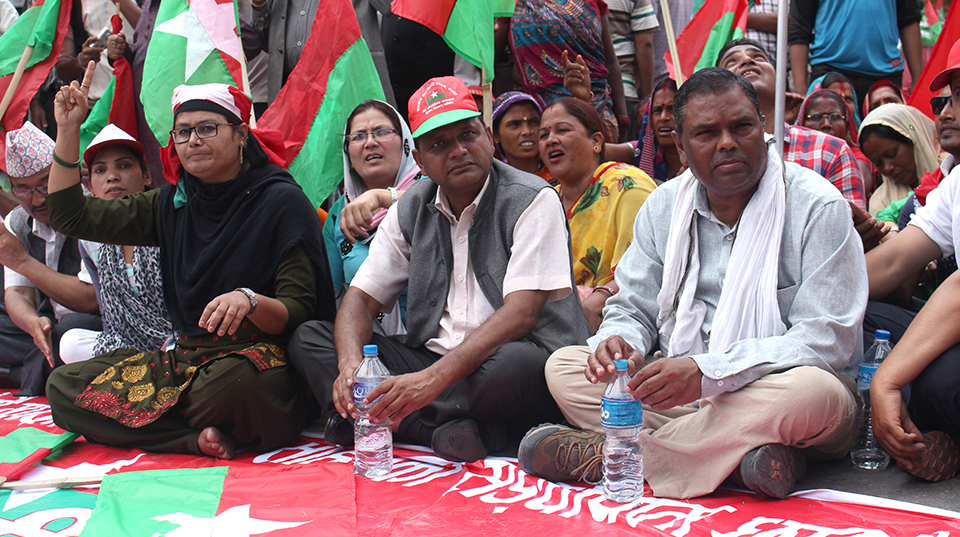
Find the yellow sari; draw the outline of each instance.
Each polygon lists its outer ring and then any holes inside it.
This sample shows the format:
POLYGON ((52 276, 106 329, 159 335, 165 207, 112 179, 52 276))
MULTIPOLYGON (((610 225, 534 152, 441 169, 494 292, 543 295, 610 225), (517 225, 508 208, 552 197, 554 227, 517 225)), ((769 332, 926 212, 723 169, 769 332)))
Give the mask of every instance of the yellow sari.
MULTIPOLYGON (((573 259, 573 271, 577 285, 593 288, 604 285, 613 279, 615 268, 626 249, 632 241, 634 220, 641 206, 656 186, 655 182, 645 173, 636 167, 616 162, 608 162, 600 165, 595 172, 590 184, 579 199, 567 213, 571 236, 573 259)), ((561 185, 555 189, 562 194, 561 185)))

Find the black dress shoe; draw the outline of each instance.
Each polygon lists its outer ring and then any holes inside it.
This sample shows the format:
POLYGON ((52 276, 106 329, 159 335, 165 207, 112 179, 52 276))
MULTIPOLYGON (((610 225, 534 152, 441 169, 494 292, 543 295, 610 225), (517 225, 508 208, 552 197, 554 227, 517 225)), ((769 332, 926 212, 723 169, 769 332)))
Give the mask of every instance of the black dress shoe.
POLYGON ((350 418, 344 418, 338 414, 334 414, 327 419, 324 431, 324 440, 329 443, 336 444, 349 447, 354 445, 354 421, 350 418))

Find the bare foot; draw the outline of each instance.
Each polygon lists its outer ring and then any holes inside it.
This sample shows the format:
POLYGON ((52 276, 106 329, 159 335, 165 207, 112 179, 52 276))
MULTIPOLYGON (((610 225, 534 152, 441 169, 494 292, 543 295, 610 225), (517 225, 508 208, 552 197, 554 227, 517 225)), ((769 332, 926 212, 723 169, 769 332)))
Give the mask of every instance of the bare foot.
POLYGON ((207 427, 201 431, 198 441, 198 445, 201 452, 207 455, 226 460, 233 459, 235 448, 235 440, 214 427, 207 427))

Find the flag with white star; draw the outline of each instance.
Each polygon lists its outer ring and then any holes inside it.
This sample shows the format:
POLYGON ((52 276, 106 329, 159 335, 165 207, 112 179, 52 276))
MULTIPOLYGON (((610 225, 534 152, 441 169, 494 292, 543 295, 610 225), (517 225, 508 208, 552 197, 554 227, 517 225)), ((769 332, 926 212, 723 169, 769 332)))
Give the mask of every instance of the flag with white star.
POLYGON ((242 67, 243 58, 239 37, 239 25, 237 8, 235 0, 164 0, 160 5, 145 59, 140 97, 147 123, 161 145, 167 145, 173 121, 171 99, 174 88, 182 84, 224 83, 234 85, 242 91, 249 91, 243 86, 242 67))
POLYGON ((113 537, 226 537, 328 535, 357 536, 354 480, 350 467, 281 467, 268 472, 263 467, 241 466, 223 466, 189 469, 171 469, 125 472, 107 475, 103 480, 94 509, 80 536, 113 537), (316 495, 318 487, 343 492, 338 496, 324 496, 322 501, 305 500, 316 495))

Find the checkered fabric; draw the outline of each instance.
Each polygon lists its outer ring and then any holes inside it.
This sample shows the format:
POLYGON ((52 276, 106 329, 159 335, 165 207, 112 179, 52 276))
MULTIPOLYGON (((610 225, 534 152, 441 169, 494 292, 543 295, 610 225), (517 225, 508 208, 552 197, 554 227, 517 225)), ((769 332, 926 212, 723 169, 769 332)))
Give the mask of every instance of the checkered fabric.
POLYGON ((808 128, 794 125, 787 125, 785 133, 783 156, 785 161, 795 163, 814 171, 827 179, 839 190, 844 198, 854 202, 859 206, 866 209, 862 177, 854 155, 844 140, 808 128))

